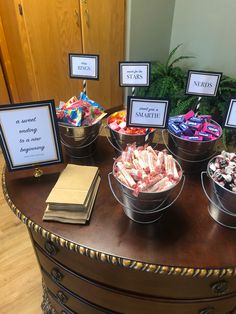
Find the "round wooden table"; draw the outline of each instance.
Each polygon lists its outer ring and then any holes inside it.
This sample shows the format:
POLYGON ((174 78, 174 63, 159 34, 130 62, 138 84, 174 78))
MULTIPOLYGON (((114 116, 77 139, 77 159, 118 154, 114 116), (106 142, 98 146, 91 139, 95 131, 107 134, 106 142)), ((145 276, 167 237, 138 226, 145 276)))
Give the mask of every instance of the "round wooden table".
POLYGON ((114 198, 109 187, 107 176, 112 169, 115 152, 104 137, 99 137, 96 153, 93 159, 79 160, 66 160, 66 162, 99 166, 101 178, 100 186, 89 224, 85 225, 76 225, 42 221, 42 217, 46 206, 45 201, 65 164, 45 168, 43 177, 35 178, 31 175, 32 170, 11 172, 5 171, 3 178, 3 190, 7 201, 11 209, 28 228, 43 277, 44 299, 42 306, 45 313, 133 313, 184 314, 199 313, 203 314, 218 313, 236 313, 236 231, 219 225, 208 214, 208 202, 201 187, 200 175, 187 175, 184 189, 177 201, 167 211, 160 220, 152 224, 143 225, 134 222, 125 215, 121 205, 114 198))

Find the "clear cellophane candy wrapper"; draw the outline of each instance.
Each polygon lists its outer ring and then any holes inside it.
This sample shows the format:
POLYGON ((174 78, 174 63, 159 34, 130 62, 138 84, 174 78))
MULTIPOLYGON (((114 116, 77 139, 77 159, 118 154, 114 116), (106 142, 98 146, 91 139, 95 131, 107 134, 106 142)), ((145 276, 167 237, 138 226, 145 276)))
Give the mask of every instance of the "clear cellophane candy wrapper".
POLYGON ((106 114, 104 111, 104 108, 94 101, 89 99, 85 93, 81 92, 79 100, 76 96, 71 97, 67 102, 60 102, 59 108, 56 108, 57 119, 61 122, 69 124, 73 126, 90 126, 96 123, 102 119, 106 114))

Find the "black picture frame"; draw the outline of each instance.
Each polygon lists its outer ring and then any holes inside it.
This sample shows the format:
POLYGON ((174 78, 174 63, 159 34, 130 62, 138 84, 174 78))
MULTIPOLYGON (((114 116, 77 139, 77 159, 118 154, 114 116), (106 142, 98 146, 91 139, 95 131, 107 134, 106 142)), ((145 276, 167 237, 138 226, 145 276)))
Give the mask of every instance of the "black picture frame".
MULTIPOLYGON (((36 167, 45 166, 62 163, 64 162, 62 150, 60 141, 59 130, 57 120, 55 107, 54 100, 44 100, 46 101, 41 101, 20 103, 8 105, 0 105, 0 143, 5 160, 9 171, 21 170, 34 168, 36 167), (52 134, 53 142, 55 153, 55 158, 46 160, 40 160, 33 162, 28 162, 20 164, 14 164, 13 155, 10 150, 10 146, 8 142, 8 137, 6 129, 3 125, 2 115, 7 112, 15 118, 14 113, 17 113, 18 110, 34 110, 41 109, 45 106, 48 110, 48 116, 52 134)), ((13 132, 18 132, 14 129, 17 129, 12 128, 13 132)), ((16 124, 19 120, 16 120, 16 124)), ((19 119, 21 119, 20 116, 19 114, 19 119)), ((16 140, 17 142, 17 135, 16 140)))
POLYGON ((73 79, 77 79, 92 80, 99 80, 99 59, 100 59, 98 54, 87 54, 73 53, 69 53, 69 77, 73 79), (72 62, 73 57, 82 58, 88 58, 95 59, 95 74, 94 76, 82 75, 75 75, 72 70, 73 68, 73 60, 72 62))
POLYGON ((148 86, 150 85, 151 75, 151 62, 143 61, 132 61, 134 62, 128 61, 120 61, 119 64, 119 86, 122 87, 143 87, 148 86), (141 66, 139 65, 146 66, 147 68, 147 83, 143 84, 128 84, 123 82, 123 67, 128 66, 141 66))
MULTIPOLYGON (((235 112, 236 110, 236 96, 232 98, 231 98, 228 103, 226 108, 224 117, 223 126, 225 128, 233 129, 236 128, 236 121, 235 122, 235 124, 229 124, 229 121, 233 111, 233 106, 235 106, 235 112)), ((236 115, 235 116, 235 120, 236 120, 236 115)))
POLYGON ((215 97, 217 93, 219 86, 220 81, 223 74, 222 72, 203 71, 192 70, 189 70, 188 72, 188 76, 185 88, 185 95, 194 95, 200 97, 204 96, 205 97, 215 97), (212 76, 217 76, 217 82, 215 87, 214 94, 212 95, 204 93, 190 92, 188 91, 190 83, 191 77, 192 74, 196 74, 212 76))
POLYGON ((170 110, 170 100, 166 98, 148 98, 144 97, 128 96, 127 99, 127 116, 126 123, 128 127, 133 127, 152 128, 159 128, 163 129, 167 128, 170 110), (136 123, 132 123, 132 115, 133 107, 136 101, 145 103, 149 102, 156 103, 160 104, 161 103, 165 104, 163 119, 163 123, 161 124, 154 124, 136 123))

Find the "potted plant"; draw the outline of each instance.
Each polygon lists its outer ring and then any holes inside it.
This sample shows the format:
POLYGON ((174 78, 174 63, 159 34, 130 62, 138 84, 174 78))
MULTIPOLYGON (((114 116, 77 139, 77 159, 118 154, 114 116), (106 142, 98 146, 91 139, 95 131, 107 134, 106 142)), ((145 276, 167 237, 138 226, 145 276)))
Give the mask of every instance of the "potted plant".
MULTIPOLYGON (((185 89, 187 77, 187 71, 176 65, 179 61, 185 60, 191 58, 195 58, 192 56, 186 56, 184 55, 176 57, 177 50, 183 44, 178 44, 170 53, 165 64, 158 61, 152 62, 151 73, 151 81, 150 86, 146 87, 138 88, 136 94, 137 96, 157 98, 162 98, 169 97, 171 104, 171 110, 170 115, 177 115, 182 114, 195 107, 198 98, 195 96, 185 95, 185 89)), ((223 75, 219 85, 218 94, 214 97, 202 97, 199 112, 201 114, 211 114, 214 120, 216 120, 220 125, 224 121, 225 109, 232 95, 236 95, 236 79, 223 75)), ((236 136, 234 130, 223 129, 223 142, 226 148, 231 144, 236 144, 236 136)))

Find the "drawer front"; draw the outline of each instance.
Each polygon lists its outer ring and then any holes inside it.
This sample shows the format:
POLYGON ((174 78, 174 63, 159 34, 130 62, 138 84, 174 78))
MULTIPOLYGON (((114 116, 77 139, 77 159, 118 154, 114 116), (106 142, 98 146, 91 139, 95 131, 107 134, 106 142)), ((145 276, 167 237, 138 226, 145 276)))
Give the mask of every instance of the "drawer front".
MULTIPOLYGON (((54 296, 52 292, 48 290, 47 291, 48 297, 50 304, 50 305, 54 311, 56 311, 57 314, 74 314, 76 313, 72 311, 67 307, 61 303, 57 300, 56 296, 54 296)), ((53 312, 52 310, 52 314, 54 314, 53 312)))
POLYGON ((49 291, 49 296, 51 293, 51 297, 53 297, 55 301, 63 307, 63 306, 69 309, 72 313, 76 313, 83 314, 83 313, 90 314, 97 314, 108 313, 113 314, 117 313, 109 310, 110 309, 100 307, 95 304, 90 302, 87 300, 75 295, 71 292, 59 284, 55 283, 46 272, 42 271, 43 279, 46 286, 49 291))
POLYGON ((176 314, 234 314, 235 304, 236 300, 236 296, 232 296, 231 298, 226 298, 222 300, 218 300, 213 302, 197 302, 199 303, 183 302, 180 303, 176 302, 169 302, 165 300, 153 302, 150 304, 145 303, 142 307, 137 309, 135 303, 133 304, 133 308, 131 308, 114 312, 114 311, 108 309, 100 308, 95 305, 78 298, 70 291, 66 289, 62 286, 52 281, 48 275, 44 271, 43 273, 44 281, 47 287, 53 294, 57 300, 57 302, 62 304, 67 307, 73 312, 81 314, 86 313, 92 314, 95 313, 107 313, 142 314, 146 313, 151 314, 167 314, 171 313, 176 314), (88 308, 88 312, 81 309, 81 303, 85 306, 86 304, 92 308, 88 308))
POLYGON ((32 232, 33 239, 42 249, 45 253, 50 255, 55 260, 74 272, 105 285, 111 286, 115 288, 147 295, 169 298, 191 299, 210 298, 228 295, 236 291, 236 277, 224 278, 194 276, 196 277, 178 275, 156 274, 151 272, 139 271, 105 262, 102 262, 74 251, 69 250, 45 239, 37 233, 32 232))

